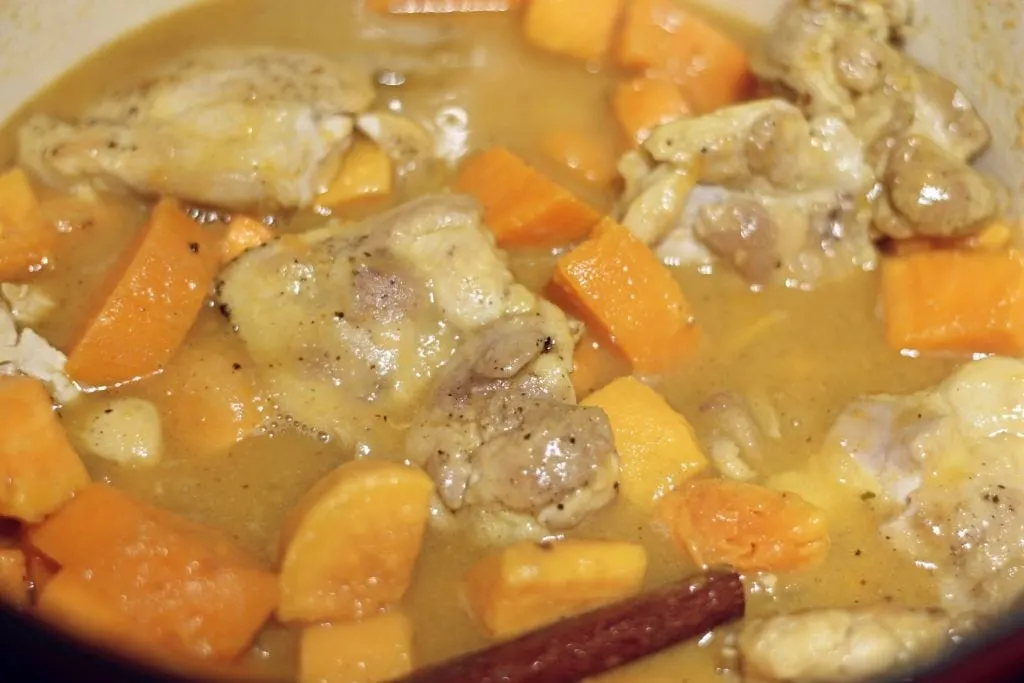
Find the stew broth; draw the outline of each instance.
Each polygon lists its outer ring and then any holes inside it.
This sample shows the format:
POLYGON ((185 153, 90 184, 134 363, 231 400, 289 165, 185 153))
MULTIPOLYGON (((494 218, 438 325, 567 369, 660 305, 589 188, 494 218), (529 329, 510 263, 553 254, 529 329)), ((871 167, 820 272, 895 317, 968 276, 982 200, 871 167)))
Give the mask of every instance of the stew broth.
MULTIPOLYGON (((452 158, 495 143, 504 144, 603 211, 614 205, 616 192, 595 190, 544 157, 539 148, 541 133, 556 128, 578 126, 618 132, 606 102, 616 74, 611 70, 590 72, 577 63, 541 53, 525 43, 514 15, 355 19, 354 3, 335 0, 228 0, 201 4, 143 29, 74 69, 24 110, 73 117, 98 96, 131 83, 163 60, 200 46, 254 44, 313 49, 330 56, 360 57, 374 65, 384 81, 413 59, 406 83, 380 87, 377 100, 443 130, 452 158), (415 41, 423 34, 438 42, 438 48, 416 48, 415 41)), ((773 287, 757 292, 725 267, 707 275, 680 268, 676 273, 710 342, 675 370, 655 379, 655 386, 703 435, 709 426, 700 405, 715 393, 725 391, 766 397, 777 410, 780 438, 766 441, 766 470, 777 474, 803 465, 818 450, 831 423, 850 400, 866 393, 904 393, 943 379, 955 365, 955 359, 906 357, 886 346, 877 310, 877 275, 865 272, 806 292, 773 287)), ((155 468, 130 469, 83 454, 91 474, 141 498, 224 530, 257 555, 273 561, 283 515, 321 476, 351 455, 330 439, 271 418, 260 435, 241 442, 228 453, 206 456, 191 452, 173 433, 165 434, 166 456, 155 468)), ((755 584, 748 614, 774 613, 810 606, 843 606, 886 599, 909 605, 933 604, 935 587, 929 575, 880 540, 869 500, 861 508, 829 518, 833 548, 824 567, 755 584)), ((458 601, 458 580, 485 549, 464 529, 429 532, 405 606, 415 625, 416 664, 433 662, 488 643, 458 601)), ((109 265, 144 219, 147 207, 135 199, 109 197, 101 213, 71 222, 52 267, 34 280, 58 301, 60 311, 38 330, 59 347, 68 340, 69 326, 109 265)), ((642 541, 649 554, 648 588, 691 573, 698 569, 641 514, 619 500, 567 535, 642 541)), ((712 682, 718 678, 708 640, 678 648, 607 676, 609 680, 712 682)), ((260 637, 248 661, 262 676, 287 679, 296 671, 295 631, 270 625, 260 637)), ((86 420, 101 400, 114 396, 152 396, 152 380, 144 380, 83 399, 61 415, 69 427, 86 420)), ((548 279, 554 254, 511 253, 511 264, 519 279, 538 290, 548 279)), ((245 363, 245 349, 230 338, 229 326, 212 306, 204 311, 187 344, 218 334, 237 346, 238 357, 224 361, 245 363)), ((758 32, 738 19, 710 14, 716 24, 749 45, 758 32)), ((278 222, 280 232, 299 232, 324 219, 311 211, 278 222)), ((2 158, 12 160, 19 115, 0 136, 2 158)), ((406 187, 388 202, 397 203, 428 188, 406 187)), ((341 215, 353 219, 386 206, 380 203, 341 215)), ((434 177, 429 184, 444 187, 451 177, 434 177)), ((70 198, 65 210, 78 211, 70 198)))

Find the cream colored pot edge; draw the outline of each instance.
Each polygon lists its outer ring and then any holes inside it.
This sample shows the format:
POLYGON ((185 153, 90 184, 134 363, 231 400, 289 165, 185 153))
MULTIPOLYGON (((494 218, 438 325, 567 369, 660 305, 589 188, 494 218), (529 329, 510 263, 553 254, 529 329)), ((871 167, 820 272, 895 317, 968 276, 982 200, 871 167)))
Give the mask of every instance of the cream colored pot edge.
MULTIPOLYGON (((1018 196, 1024 194, 1024 158, 1017 115, 1024 103, 1024 0, 917 0, 919 28, 909 47, 924 62, 960 84, 977 105, 992 126, 996 141, 984 162, 989 169, 1003 176, 1018 196)), ((197 0, 0 0, 0 122, 57 76, 95 50, 124 33, 197 0)), ((783 0, 716 0, 715 6, 744 13, 762 23, 767 22, 783 0)), ((1018 199, 1017 209, 1024 208, 1018 199)))

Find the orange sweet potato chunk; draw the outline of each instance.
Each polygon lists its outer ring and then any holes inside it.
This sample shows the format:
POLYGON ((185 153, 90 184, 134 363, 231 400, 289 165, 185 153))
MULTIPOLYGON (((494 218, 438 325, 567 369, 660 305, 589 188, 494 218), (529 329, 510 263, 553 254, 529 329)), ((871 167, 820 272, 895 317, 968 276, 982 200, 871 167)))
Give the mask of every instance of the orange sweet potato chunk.
POLYGON ((618 51, 618 60, 621 65, 665 75, 680 85, 687 103, 699 113, 705 113, 743 99, 751 89, 753 80, 749 71, 749 58, 744 49, 716 28, 689 12, 673 0, 634 0, 628 4, 618 51))
POLYGON ((52 401, 44 386, 38 380, 24 376, 0 376, 0 517, 11 517, 26 522, 38 522, 56 510, 89 482, 89 477, 78 455, 70 444, 64 429, 53 409, 52 401))
POLYGON ((884 259, 882 269, 882 299, 887 341, 894 349, 994 353, 1024 356, 1024 256, 1015 251, 933 250, 884 259))
POLYGON ((196 223, 173 200, 162 200, 155 207, 146 225, 108 273, 78 331, 72 344, 66 368, 69 375, 81 383, 96 386, 106 386, 151 374, 166 364, 185 338, 200 310, 220 262, 220 251, 212 234, 196 223))
POLYGON ((629 230, 613 221, 605 220, 596 229, 592 237, 558 259, 548 294, 557 303, 601 331, 640 372, 661 372, 684 358, 696 345, 699 335, 689 304, 672 274, 648 247, 638 240, 629 230))
POLYGON ((643 142, 649 135, 652 129, 660 125, 690 114, 690 109, 678 85, 669 80, 662 78, 639 77, 620 83, 615 89, 612 100, 613 108, 622 129, 631 142, 638 144, 643 142))
POLYGON ((455 191, 473 195, 479 200, 485 210, 485 222, 495 235, 498 245, 504 247, 551 247, 564 245, 586 237, 601 218, 600 214, 566 190, 526 164, 522 159, 503 147, 495 147, 467 159, 461 168, 454 187, 455 191))
POLYGON ((524 31, 528 41, 534 45, 551 52, 565 55, 589 62, 601 60, 609 49, 624 0, 530 0, 524 17, 524 31))
POLYGON ((0 281, 21 280, 44 263, 51 255, 57 236, 56 230, 45 222, 40 214, 38 200, 24 171, 18 167, 0 175, 0 281))
POLYGON ((824 560, 831 546, 824 513, 794 493, 778 491, 757 485, 719 479, 692 480, 661 499, 655 513, 668 527, 677 544, 687 551, 696 563, 707 566, 728 565, 742 571, 789 571, 817 566, 824 560))
MULTIPOLYGON (((114 628, 128 620, 142 637, 166 650, 202 658, 221 660, 233 658, 242 652, 277 605, 277 578, 234 544, 212 530, 196 525, 171 513, 146 505, 111 487, 93 483, 54 516, 28 532, 28 543, 63 568, 42 591, 43 600, 66 574, 74 593, 91 604, 103 605, 104 622, 96 628, 114 628)), ((86 619, 90 610, 77 610, 75 620, 86 619)))

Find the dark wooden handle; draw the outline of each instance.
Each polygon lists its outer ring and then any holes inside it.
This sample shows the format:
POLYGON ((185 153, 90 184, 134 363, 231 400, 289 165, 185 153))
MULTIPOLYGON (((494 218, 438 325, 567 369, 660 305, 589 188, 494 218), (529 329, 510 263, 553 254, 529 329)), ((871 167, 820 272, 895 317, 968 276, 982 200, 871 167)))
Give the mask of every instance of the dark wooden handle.
POLYGON ((744 616, 745 594, 741 578, 735 573, 711 572, 673 584, 661 590, 561 621, 540 630, 411 674, 392 683, 575 683, 586 677, 596 675, 705 633, 723 623, 744 616))

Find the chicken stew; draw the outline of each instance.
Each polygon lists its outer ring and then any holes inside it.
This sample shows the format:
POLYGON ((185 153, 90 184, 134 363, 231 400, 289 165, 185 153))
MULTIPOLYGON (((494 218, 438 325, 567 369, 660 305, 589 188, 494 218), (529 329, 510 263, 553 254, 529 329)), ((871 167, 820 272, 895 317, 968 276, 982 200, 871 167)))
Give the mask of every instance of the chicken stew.
POLYGON ((512 667, 509 680, 825 682, 860 680, 927 660, 1016 606, 1024 587, 1024 479, 1024 267, 1004 185, 972 164, 991 142, 987 126, 962 91, 900 50, 914 19, 912 0, 790 0, 764 31, 696 5, 665 0, 216 0, 167 18, 93 56, 21 111, 0 137, 0 458, 0 598, 100 646, 164 666, 214 677, 337 683, 489 679, 512 667))

